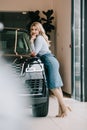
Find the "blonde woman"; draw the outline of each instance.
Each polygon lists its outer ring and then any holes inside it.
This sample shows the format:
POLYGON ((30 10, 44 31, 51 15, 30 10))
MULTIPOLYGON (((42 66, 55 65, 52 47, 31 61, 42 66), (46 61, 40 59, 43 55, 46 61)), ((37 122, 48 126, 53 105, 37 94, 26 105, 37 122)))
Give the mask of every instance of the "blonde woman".
POLYGON ((50 42, 51 41, 49 41, 44 29, 41 23, 37 22, 35 22, 31 25, 30 30, 30 42, 31 52, 31 56, 39 56, 42 62, 44 63, 46 75, 48 87, 50 91, 54 94, 54 97, 55 95, 57 99, 59 104, 59 109, 58 113, 56 117, 64 117, 69 113, 67 112, 71 109, 67 106, 66 107, 64 100, 61 88, 63 85, 63 84, 59 71, 59 63, 58 61, 53 54, 52 55, 50 48, 49 50, 50 42))

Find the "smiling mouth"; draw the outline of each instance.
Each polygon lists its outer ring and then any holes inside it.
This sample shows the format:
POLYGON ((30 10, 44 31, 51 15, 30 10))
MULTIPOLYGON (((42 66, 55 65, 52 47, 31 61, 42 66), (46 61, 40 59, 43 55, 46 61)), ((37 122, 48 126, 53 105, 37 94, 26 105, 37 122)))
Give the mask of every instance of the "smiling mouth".
POLYGON ((31 34, 34 36, 36 36, 36 34, 34 33, 31 34))

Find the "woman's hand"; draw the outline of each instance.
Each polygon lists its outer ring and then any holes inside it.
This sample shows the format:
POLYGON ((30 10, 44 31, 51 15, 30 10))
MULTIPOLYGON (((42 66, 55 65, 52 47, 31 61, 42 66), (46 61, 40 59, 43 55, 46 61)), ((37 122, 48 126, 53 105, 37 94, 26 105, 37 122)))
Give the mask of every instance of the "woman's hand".
POLYGON ((30 56, 35 57, 36 56, 35 52, 31 52, 30 56))
POLYGON ((33 43, 36 38, 36 35, 32 34, 34 35, 31 35, 31 37, 30 42, 33 43))

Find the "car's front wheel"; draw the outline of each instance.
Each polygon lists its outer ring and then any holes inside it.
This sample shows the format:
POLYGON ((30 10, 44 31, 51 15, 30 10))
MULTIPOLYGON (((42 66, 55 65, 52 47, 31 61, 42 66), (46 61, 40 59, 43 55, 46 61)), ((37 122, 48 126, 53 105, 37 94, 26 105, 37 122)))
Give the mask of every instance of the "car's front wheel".
POLYGON ((47 97, 47 102, 41 104, 35 105, 33 106, 32 111, 34 117, 43 117, 47 116, 49 107, 49 97, 47 97))

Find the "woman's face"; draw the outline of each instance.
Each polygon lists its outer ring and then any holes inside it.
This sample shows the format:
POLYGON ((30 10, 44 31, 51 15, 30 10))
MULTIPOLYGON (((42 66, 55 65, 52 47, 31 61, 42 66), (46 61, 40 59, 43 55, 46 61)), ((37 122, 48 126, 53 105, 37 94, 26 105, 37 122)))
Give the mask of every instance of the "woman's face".
POLYGON ((31 29, 31 33, 30 31, 31 37, 33 35, 38 36, 39 35, 39 31, 37 27, 36 26, 32 26, 31 29))

